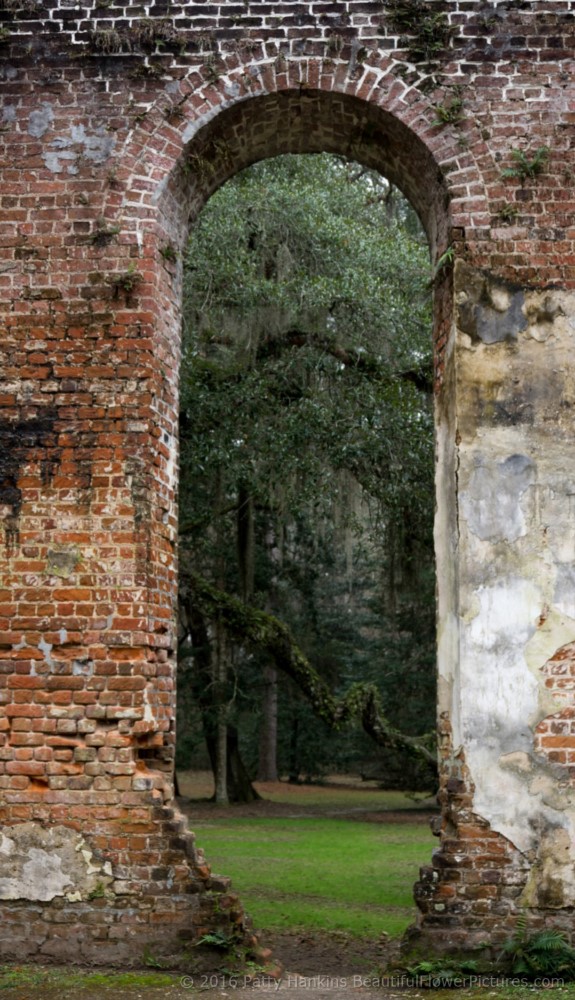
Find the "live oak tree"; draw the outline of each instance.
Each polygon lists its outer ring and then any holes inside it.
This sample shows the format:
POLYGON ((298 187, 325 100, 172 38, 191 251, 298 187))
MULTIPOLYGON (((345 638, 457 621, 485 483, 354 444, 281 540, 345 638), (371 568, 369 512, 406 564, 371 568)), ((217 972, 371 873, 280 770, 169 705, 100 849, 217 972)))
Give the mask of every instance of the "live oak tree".
POLYGON ((274 775, 274 733, 278 670, 291 676, 285 696, 294 708, 287 738, 297 770, 297 719, 308 710, 297 689, 329 729, 355 717, 375 741, 433 763, 428 743, 411 737, 433 726, 433 623, 431 354, 428 251, 412 209, 383 178, 358 166, 327 156, 281 157, 249 168, 214 194, 196 224, 187 250, 181 417, 181 685, 194 693, 215 772, 218 799, 245 797, 253 793, 238 750, 238 728, 254 710, 253 691, 267 699, 268 710, 260 724, 260 774, 274 775), (410 733, 402 735, 384 716, 387 703, 410 733), (399 694, 403 673, 408 677, 410 708, 399 694), (282 656, 272 638, 283 634, 282 656), (317 694, 333 699, 329 712, 317 694))

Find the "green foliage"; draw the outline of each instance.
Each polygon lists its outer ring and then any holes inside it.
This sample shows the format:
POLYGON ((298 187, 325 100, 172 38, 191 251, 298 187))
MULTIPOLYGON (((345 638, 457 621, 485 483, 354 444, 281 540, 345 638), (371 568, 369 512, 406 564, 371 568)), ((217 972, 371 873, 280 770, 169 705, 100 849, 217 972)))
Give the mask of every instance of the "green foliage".
POLYGON ((20 965, 0 966, 0 991, 7 990, 12 991, 6 995, 13 996, 12 990, 18 990, 18 997, 31 996, 30 990, 34 990, 33 996, 82 996, 85 989, 87 996, 104 995, 113 992, 115 996, 141 996, 141 990, 176 988, 181 983, 181 974, 177 976, 164 973, 136 971, 128 972, 98 972, 68 967, 47 967, 20 965), (133 990, 133 994, 126 992, 133 990))
POLYGON ((540 977, 559 977, 571 980, 575 979, 575 949, 569 945, 562 933, 554 930, 545 930, 529 934, 526 918, 522 917, 518 922, 515 935, 503 947, 499 963, 509 975, 534 979, 540 977))
POLYGON ((137 45, 145 49, 154 49, 158 46, 178 41, 180 34, 170 18, 142 18, 133 22, 129 29, 127 29, 128 35, 137 45))
POLYGON ((507 203, 497 212, 498 216, 503 222, 508 223, 512 222, 515 219, 519 212, 518 206, 511 204, 507 203))
POLYGON ((476 960, 457 960, 445 957, 418 962, 415 966, 406 967, 408 975, 417 978, 417 984, 419 988, 430 988, 435 989, 443 987, 460 986, 471 976, 477 976, 478 966, 476 960))
POLYGON ((2 5, 3 10, 23 19, 36 15, 37 17, 42 4, 42 0, 3 0, 2 5))
POLYGON ((550 155, 550 149, 546 146, 539 146, 532 157, 530 159, 523 150, 516 149, 511 151, 511 155, 514 165, 504 170, 501 175, 504 178, 516 178, 520 180, 522 184, 528 179, 533 179, 542 173, 546 166, 550 155))
MULTIPOLYGON (((242 594, 242 570, 237 556, 239 519, 249 497, 253 532, 253 603, 274 612, 291 629, 303 654, 340 697, 367 677, 384 693, 394 688, 393 702, 413 733, 433 727, 433 620, 434 588, 432 533, 433 501, 433 423, 429 394, 431 366, 429 255, 416 217, 407 204, 378 174, 330 156, 282 157, 250 167, 214 194, 196 223, 185 257, 184 354, 182 370, 180 534, 182 558, 228 594, 242 594), (395 693, 397 682, 411 692, 408 700, 395 693)), ((280 754, 285 768, 317 773, 337 762, 359 765, 372 754, 364 739, 339 741, 314 725, 294 685, 283 685, 280 702, 280 754)), ((239 725, 243 749, 255 761, 264 656, 238 639, 230 656, 229 719, 239 725)), ((189 164, 196 173, 210 170, 220 154, 214 145, 189 164)))
POLYGON ((136 268, 135 264, 131 263, 126 271, 118 274, 110 275, 108 281, 112 288, 114 296, 117 297, 121 290, 129 297, 138 284, 143 280, 143 276, 136 268))
POLYGON ((448 46, 452 33, 448 18, 445 12, 437 9, 437 5, 421 0, 384 0, 390 25, 397 32, 408 36, 405 42, 409 57, 413 63, 436 62, 448 46))
MULTIPOLYGON (((186 420, 184 471, 191 451, 196 476, 217 466, 225 478, 223 489, 247 475, 257 498, 277 509, 304 510, 306 501, 318 497, 326 513, 331 513, 330 500, 341 487, 333 468, 348 468, 390 508, 395 506, 402 476, 415 502, 420 489, 409 473, 416 459, 418 477, 426 450, 431 474, 431 415, 414 385, 397 377, 402 370, 426 370, 431 363, 430 302, 424 286, 429 257, 420 237, 409 234, 410 219, 388 225, 381 190, 368 175, 364 184, 350 183, 348 169, 329 157, 287 157, 251 168, 223 187, 208 203, 194 230, 186 258, 185 341, 182 377, 182 407, 186 420), (392 441, 406 447, 401 471, 392 441)), ((210 502, 205 511, 211 520, 214 506, 210 502)))
POLYGON ((168 243, 164 245, 160 248, 160 254, 164 260, 171 262, 176 262, 178 258, 178 254, 176 250, 173 245, 168 243))
POLYGON ((100 880, 96 885, 88 894, 88 899, 91 900, 101 898, 105 898, 106 894, 106 889, 104 884, 100 880))
POLYGON ((202 935, 197 942, 197 946, 207 946, 222 950, 228 950, 234 942, 234 938, 220 931, 215 931, 202 935))
POLYGON ((434 272, 434 281, 443 276, 445 272, 449 271, 453 266, 455 259, 455 250, 453 246, 449 246, 440 256, 437 261, 434 272))
POLYGON ((169 966, 169 963, 156 956, 150 946, 146 944, 142 956, 142 961, 145 966, 152 968, 163 969, 169 966))
POLYGON ((142 18, 134 20, 129 26, 124 26, 119 29, 113 28, 93 31, 90 36, 90 48, 103 55, 109 55, 124 52, 132 52, 135 48, 145 52, 153 52, 167 45, 173 45, 177 43, 179 47, 183 44, 178 30, 169 18, 142 18))
POLYGON ((456 124, 464 120, 463 107, 463 101, 458 97, 454 97, 449 104, 443 105, 436 105, 435 109, 437 117, 433 124, 438 127, 441 127, 448 124, 456 124))
POLYGON ((336 729, 353 720, 360 722, 365 730, 379 746, 404 749, 409 754, 432 765, 436 759, 424 739, 418 740, 403 735, 386 719, 377 686, 364 680, 350 684, 343 695, 337 699, 298 647, 286 626, 275 617, 213 588, 202 579, 196 576, 186 578, 183 586, 192 585, 194 607, 218 622, 238 644, 252 646, 258 649, 294 680, 306 696, 316 715, 329 727, 336 729))
POLYGON ((103 29, 92 32, 90 38, 91 47, 97 52, 106 55, 115 54, 121 52, 124 46, 123 40, 121 35, 116 29, 103 29))
POLYGON ((96 247, 104 247, 108 245, 115 236, 119 234, 120 230, 120 226, 110 226, 107 224, 105 219, 98 219, 95 231, 89 235, 89 242, 96 247))

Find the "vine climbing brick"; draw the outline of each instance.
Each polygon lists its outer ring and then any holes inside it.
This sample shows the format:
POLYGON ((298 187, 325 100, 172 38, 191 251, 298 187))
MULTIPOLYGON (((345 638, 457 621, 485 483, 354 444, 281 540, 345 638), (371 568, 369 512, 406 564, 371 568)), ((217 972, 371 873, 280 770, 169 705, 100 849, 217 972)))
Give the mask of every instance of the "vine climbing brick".
POLYGON ((0 4, 0 290, 0 514, 3 526, 0 565, 0 906, 2 958, 127 963, 141 961, 146 947, 174 961, 207 930, 221 929, 249 940, 242 908, 225 879, 213 875, 173 802, 178 344, 181 306, 181 250, 200 207, 221 184, 254 160, 289 152, 335 152, 380 170, 406 193, 426 228, 435 263, 438 654, 442 821, 440 847, 416 888, 418 940, 446 950, 495 943, 511 934, 518 914, 568 930, 574 900, 571 647, 575 639, 572 421, 575 392, 572 357, 575 325, 574 0, 479 2, 475 0, 314 0, 310 2, 154 3, 3 0, 0 4))

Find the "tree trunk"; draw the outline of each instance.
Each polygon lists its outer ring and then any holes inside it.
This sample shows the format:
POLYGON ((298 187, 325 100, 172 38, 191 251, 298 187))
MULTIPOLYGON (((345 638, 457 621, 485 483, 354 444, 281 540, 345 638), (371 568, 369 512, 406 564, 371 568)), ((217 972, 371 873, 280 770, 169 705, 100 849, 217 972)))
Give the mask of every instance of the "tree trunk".
MULTIPOLYGON (((274 782, 278 781, 277 754, 278 710, 278 677, 276 665, 272 662, 266 665, 263 670, 262 720, 258 756, 258 780, 274 782)), ((268 609, 273 612, 278 581, 277 575, 282 566, 283 554, 281 545, 278 541, 275 528, 271 519, 265 537, 265 543, 269 560, 274 570, 269 583, 267 603, 268 609)))
POLYGON ((299 783, 299 758, 298 749, 299 721, 297 715, 292 716, 292 723, 290 736, 289 757, 289 782, 295 784, 299 783))
POLYGON ((259 745, 258 781, 278 782, 277 757, 277 721, 278 687, 277 671, 274 665, 266 665, 263 670, 264 678, 264 689, 262 707, 262 722, 259 745))
POLYGON ((241 596, 246 603, 250 603, 253 599, 254 589, 255 545, 254 507, 253 498, 244 484, 240 484, 238 488, 237 531, 237 549, 241 596))
POLYGON ((227 715, 226 693, 227 679, 227 646, 226 637, 219 621, 217 621, 215 631, 214 681, 216 716, 216 758, 215 781, 215 800, 220 806, 229 804, 227 788, 227 715))
POLYGON ((240 754, 237 728, 228 725, 228 742, 227 746, 228 760, 228 794, 230 802, 243 803, 249 803, 262 799, 253 786, 240 754))
MULTIPOLYGON (((217 780, 218 768, 218 740, 219 736, 213 684, 214 670, 213 659, 213 649, 205 619, 201 612, 180 594, 181 616, 192 639, 194 664, 193 693, 202 713, 203 730, 215 784, 217 780)), ((252 784, 239 752, 237 732, 233 727, 228 726, 225 757, 226 785, 227 801, 232 802, 252 802, 260 798, 252 784)), ((219 754, 223 754, 223 748, 220 744, 219 754)))
MULTIPOLYGON (((227 765, 226 769, 227 781, 226 793, 228 798, 226 804, 233 803, 249 803, 260 800, 261 797, 253 786, 240 754, 237 728, 228 724, 227 731, 227 765)), ((206 743, 214 776, 216 772, 217 744, 214 732, 207 729, 206 734, 206 743)), ((215 793, 213 799, 218 802, 215 793)))

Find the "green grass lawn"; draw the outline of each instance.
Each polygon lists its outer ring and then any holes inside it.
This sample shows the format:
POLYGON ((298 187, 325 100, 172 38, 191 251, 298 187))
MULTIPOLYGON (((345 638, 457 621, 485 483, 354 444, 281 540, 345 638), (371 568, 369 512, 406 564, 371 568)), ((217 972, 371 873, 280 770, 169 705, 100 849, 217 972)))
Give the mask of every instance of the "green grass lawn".
POLYGON ((413 884, 417 880, 419 866, 428 862, 436 842, 426 825, 364 823, 326 818, 239 819, 231 816, 213 823, 201 822, 192 824, 199 843, 204 848, 214 870, 230 876, 256 926, 267 929, 305 928, 309 929, 346 930, 355 935, 376 937, 384 931, 393 936, 401 934, 414 919, 413 884))

